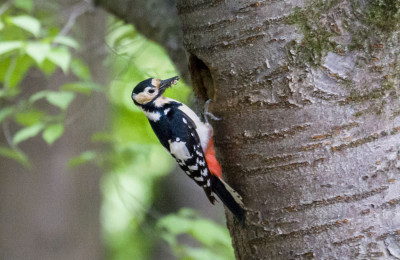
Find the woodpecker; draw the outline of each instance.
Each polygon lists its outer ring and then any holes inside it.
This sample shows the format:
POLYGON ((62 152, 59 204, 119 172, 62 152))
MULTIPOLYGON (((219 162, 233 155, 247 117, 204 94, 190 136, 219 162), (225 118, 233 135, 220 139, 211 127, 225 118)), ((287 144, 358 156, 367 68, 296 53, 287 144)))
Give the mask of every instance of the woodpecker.
POLYGON ((163 96, 166 89, 177 83, 180 78, 176 76, 165 80, 150 78, 139 83, 132 91, 132 99, 135 105, 139 107, 147 117, 152 128, 160 142, 175 159, 182 170, 200 186, 203 188, 210 202, 214 205, 216 194, 220 199, 239 221, 243 222, 245 218, 245 211, 241 196, 222 179, 222 169, 215 156, 212 127, 207 123, 202 122, 195 112, 183 103, 163 96))

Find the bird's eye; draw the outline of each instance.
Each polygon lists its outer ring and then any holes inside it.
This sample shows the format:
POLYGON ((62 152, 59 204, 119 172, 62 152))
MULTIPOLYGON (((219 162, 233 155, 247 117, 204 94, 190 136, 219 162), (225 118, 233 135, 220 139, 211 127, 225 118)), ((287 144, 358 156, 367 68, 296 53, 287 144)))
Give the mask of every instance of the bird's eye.
POLYGON ((155 90, 153 89, 151 89, 147 91, 151 94, 155 92, 155 90))

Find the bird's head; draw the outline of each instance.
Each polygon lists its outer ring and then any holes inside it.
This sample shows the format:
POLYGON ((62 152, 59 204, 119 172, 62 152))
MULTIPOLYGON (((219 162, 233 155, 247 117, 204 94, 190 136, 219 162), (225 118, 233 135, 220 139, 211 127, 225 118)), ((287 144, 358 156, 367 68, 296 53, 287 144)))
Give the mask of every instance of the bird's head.
POLYGON ((141 82, 133 89, 132 94, 132 99, 136 105, 143 106, 150 103, 154 101, 158 98, 161 97, 165 90, 173 84, 176 84, 180 77, 176 76, 165 80, 156 79, 154 78, 150 78, 141 82))

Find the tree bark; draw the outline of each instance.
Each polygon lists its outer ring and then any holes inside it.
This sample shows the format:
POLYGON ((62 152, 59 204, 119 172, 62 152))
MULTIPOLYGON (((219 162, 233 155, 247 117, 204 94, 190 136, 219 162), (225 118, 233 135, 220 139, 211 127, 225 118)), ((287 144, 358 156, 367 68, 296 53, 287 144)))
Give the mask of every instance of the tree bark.
MULTIPOLYGON (((194 92, 202 99, 213 98, 212 111, 223 120, 214 123, 216 145, 227 181, 243 196, 248 212, 245 226, 236 225, 231 215, 227 215, 237 259, 400 259, 400 218, 397 212, 400 201, 399 163, 400 151, 399 56, 399 4, 395 1, 376 2, 363 0, 354 1, 338 0, 231 1, 211 0, 178 0, 178 14, 182 24, 184 45, 190 57, 189 62, 194 92)), ((138 1, 124 1, 132 4, 138 1)))
POLYGON ((213 98, 213 111, 223 119, 215 124, 216 143, 226 178, 243 197, 249 213, 245 227, 234 224, 232 217, 228 214, 228 223, 238 259, 279 259, 314 258, 318 259, 397 258, 400 254, 400 216, 396 213, 400 201, 399 166, 400 131, 398 75, 399 34, 394 31, 384 32, 376 22, 370 19, 382 6, 373 6, 366 1, 349 2, 344 1, 205 1, 178 1, 178 12, 183 23, 184 41, 191 58, 190 62, 194 88, 204 99, 213 98))

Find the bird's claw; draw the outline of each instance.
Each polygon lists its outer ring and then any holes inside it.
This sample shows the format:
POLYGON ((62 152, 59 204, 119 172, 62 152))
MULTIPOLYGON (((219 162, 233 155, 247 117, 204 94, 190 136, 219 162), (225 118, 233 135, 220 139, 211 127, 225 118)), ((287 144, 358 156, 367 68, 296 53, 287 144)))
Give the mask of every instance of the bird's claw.
POLYGON ((212 101, 213 100, 209 99, 205 102, 204 111, 204 115, 206 123, 208 123, 208 117, 209 117, 214 120, 217 121, 221 120, 221 118, 217 117, 210 112, 208 112, 209 105, 212 101))

